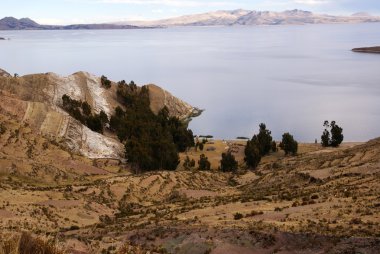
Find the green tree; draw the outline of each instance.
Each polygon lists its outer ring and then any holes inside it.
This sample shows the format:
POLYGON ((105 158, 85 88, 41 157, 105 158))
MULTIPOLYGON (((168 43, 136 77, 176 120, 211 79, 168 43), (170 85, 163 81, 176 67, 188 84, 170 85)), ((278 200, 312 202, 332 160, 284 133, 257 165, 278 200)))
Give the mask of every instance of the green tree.
POLYGON ((292 155, 296 155, 298 150, 298 143, 291 134, 287 133, 284 133, 282 137, 282 141, 280 144, 280 148, 285 151, 286 156, 287 155, 291 153, 292 155))
POLYGON ((260 152, 262 156, 269 154, 271 150, 272 146, 272 141, 271 130, 270 132, 267 128, 266 130, 266 125, 263 123, 262 122, 259 126, 259 133, 257 136, 258 141, 259 145, 260 152))
POLYGON ((343 133, 343 129, 337 125, 335 121, 333 121, 330 123, 327 121, 325 121, 323 126, 325 127, 324 131, 321 137, 321 142, 323 147, 329 147, 329 146, 333 147, 337 147, 342 143, 344 138, 343 133))
POLYGON ((222 153, 222 160, 220 161, 221 165, 220 167, 221 171, 226 172, 235 172, 238 168, 238 163, 236 160, 234 155, 230 152, 226 153, 222 153))
POLYGON ((209 162, 207 157, 203 154, 201 154, 198 163, 199 166, 198 167, 199 170, 210 170, 211 166, 210 162, 209 162))
POLYGON ((330 125, 331 129, 331 146, 333 147, 337 147, 342 143, 344 138, 343 133, 343 129, 337 125, 335 121, 332 121, 330 125))
POLYGON ((247 165, 248 166, 254 169, 256 169, 261 160, 260 143, 259 145, 258 139, 256 135, 254 135, 252 139, 248 141, 247 140, 247 144, 245 148, 245 157, 244 159, 247 165))

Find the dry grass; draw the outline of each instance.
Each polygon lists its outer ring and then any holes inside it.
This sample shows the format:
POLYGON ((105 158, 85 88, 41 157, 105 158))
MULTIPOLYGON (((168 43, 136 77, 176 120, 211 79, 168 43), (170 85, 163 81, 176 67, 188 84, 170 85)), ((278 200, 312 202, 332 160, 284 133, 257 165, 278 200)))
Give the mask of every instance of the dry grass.
POLYGON ((59 249, 55 244, 47 241, 45 241, 39 238, 34 238, 29 234, 24 232, 20 234, 10 234, 1 236, 0 245, 0 254, 64 254, 64 252, 59 249))

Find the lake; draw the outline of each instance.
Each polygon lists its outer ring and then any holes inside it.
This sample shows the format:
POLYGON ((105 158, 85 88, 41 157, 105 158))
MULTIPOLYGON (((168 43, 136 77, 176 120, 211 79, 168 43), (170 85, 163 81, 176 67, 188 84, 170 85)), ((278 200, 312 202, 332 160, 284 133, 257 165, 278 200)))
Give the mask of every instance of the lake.
POLYGON ((257 132, 259 123, 265 122, 277 141, 285 131, 293 134, 298 141, 312 142, 321 136, 324 120, 334 120, 344 128, 345 141, 362 141, 380 136, 380 55, 354 53, 349 50, 355 47, 380 45, 380 23, 362 24, 286 26, 224 27, 192 27, 161 29, 133 30, 49 31, 0 31, 0 37, 12 39, 0 42, 0 67, 11 73, 25 74, 43 72, 55 72, 64 76, 81 70, 100 75, 104 75, 113 80, 133 80, 140 85, 154 83, 193 105, 206 110, 202 115, 191 122, 190 126, 196 134, 209 134, 225 139, 252 135, 257 132))

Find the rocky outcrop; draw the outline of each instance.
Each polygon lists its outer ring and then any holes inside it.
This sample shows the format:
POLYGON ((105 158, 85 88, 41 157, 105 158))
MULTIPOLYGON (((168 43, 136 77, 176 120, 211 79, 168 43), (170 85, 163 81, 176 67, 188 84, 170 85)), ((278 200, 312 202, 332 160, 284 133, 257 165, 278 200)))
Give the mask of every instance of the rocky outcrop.
POLYGON ((187 122, 191 120, 191 118, 199 116, 203 110, 196 108, 185 102, 172 95, 172 94, 157 86, 152 84, 148 85, 150 103, 150 107, 152 111, 156 114, 165 107, 167 107, 169 111, 169 115, 178 117, 182 120, 187 122))
MULTIPOLYGON (((90 158, 113 158, 118 159, 124 156, 124 147, 112 134, 108 132, 104 135, 94 132, 66 113, 62 108, 62 97, 65 93, 75 100, 87 101, 95 113, 103 111, 110 117, 113 113, 115 106, 122 106, 118 101, 116 95, 116 87, 115 83, 110 89, 103 88, 99 77, 85 72, 78 72, 66 77, 52 73, 28 75, 16 78, 12 77, 3 70, 0 74, 0 114, 6 114, 15 118, 22 122, 26 123, 38 132, 48 137, 61 140, 72 152, 81 154, 90 158)), ((200 114, 200 110, 175 97, 165 90, 154 85, 148 85, 149 89, 151 108, 154 113, 158 113, 165 105, 169 110, 169 114, 180 118, 187 121, 200 114)))

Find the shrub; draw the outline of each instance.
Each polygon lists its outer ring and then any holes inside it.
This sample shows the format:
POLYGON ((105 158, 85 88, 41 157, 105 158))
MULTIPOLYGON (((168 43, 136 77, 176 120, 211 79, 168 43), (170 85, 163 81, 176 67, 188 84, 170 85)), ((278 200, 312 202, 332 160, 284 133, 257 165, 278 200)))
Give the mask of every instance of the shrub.
POLYGON ((290 152, 292 155, 296 155, 298 150, 298 142, 294 140, 293 136, 288 133, 284 133, 282 137, 282 141, 280 144, 281 149, 284 150, 286 155, 288 155, 290 152))
POLYGON ((237 213, 234 214, 234 220, 239 220, 243 218, 244 217, 243 214, 237 212, 237 213))
POLYGON ((6 127, 2 124, 4 123, 0 123, 0 135, 4 134, 6 131, 6 127))
POLYGON ((220 161, 221 165, 221 171, 226 172, 233 172, 237 170, 238 168, 238 164, 231 152, 227 152, 229 153, 223 153, 222 156, 222 160, 220 161))
POLYGON ((195 160, 193 159, 190 160, 189 156, 186 156, 185 160, 184 161, 183 165, 185 168, 186 169, 190 169, 195 167, 195 160))
POLYGON ((199 164, 198 169, 201 170, 210 170, 211 165, 210 162, 209 162, 207 157, 203 154, 200 155, 200 160, 198 162, 198 166, 199 164))

